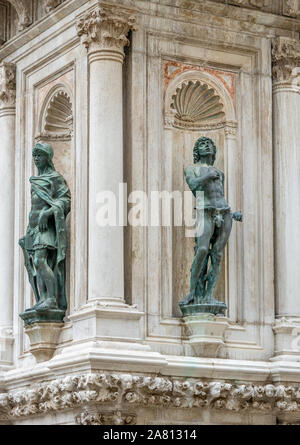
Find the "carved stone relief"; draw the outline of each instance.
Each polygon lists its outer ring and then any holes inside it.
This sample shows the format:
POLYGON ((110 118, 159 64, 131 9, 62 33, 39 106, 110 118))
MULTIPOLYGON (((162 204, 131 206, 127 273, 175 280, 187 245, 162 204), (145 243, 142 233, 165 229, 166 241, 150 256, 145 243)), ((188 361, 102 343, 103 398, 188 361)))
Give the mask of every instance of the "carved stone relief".
POLYGON ((208 87, 208 85, 197 80, 195 81, 189 81, 183 84, 176 90, 176 94, 172 96, 173 101, 171 104, 171 108, 176 111, 175 119, 180 126, 187 127, 193 124, 207 121, 212 122, 217 121, 225 117, 225 114, 223 110, 223 105, 220 100, 220 98, 216 93, 214 89, 208 87))
POLYGON ((129 41, 127 37, 129 30, 136 30, 136 19, 131 13, 123 10, 119 10, 114 7, 107 6, 103 7, 101 6, 84 15, 77 23, 77 30, 78 34, 82 39, 82 43, 88 48, 94 43, 99 45, 99 49, 108 48, 114 50, 123 51, 124 46, 128 45, 129 41))
POLYGON ((73 123, 72 106, 70 98, 67 92, 63 90, 58 90, 53 96, 49 102, 47 108, 45 112, 44 122, 44 126, 42 132, 43 136, 56 137, 56 138, 61 137, 70 136, 72 131, 73 123))
POLYGON ((8 63, 2 63, 0 66, 0 109, 4 107, 11 107, 15 106, 16 92, 16 84, 15 69, 15 65, 8 63))
POLYGON ((252 7, 260 9, 268 6, 271 4, 271 0, 229 0, 228 3, 229 3, 242 6, 252 7))
POLYGON ((25 0, 8 0, 13 6, 15 9, 18 15, 18 30, 21 31, 27 27, 32 23, 32 19, 29 11, 28 6, 25 0))
POLYGON ((273 65, 272 69, 273 77, 274 82, 291 82, 300 76, 297 68, 300 66, 300 40, 296 40, 286 37, 279 37, 274 39, 272 43, 272 61, 273 65))
POLYGON ((300 16, 300 1, 298 0, 285 0, 283 3, 283 14, 290 17, 299 18, 300 16))
POLYGON ((119 410, 112 412, 98 412, 96 409, 96 412, 92 412, 89 408, 85 408, 80 414, 75 417, 76 424, 81 425, 132 425, 136 424, 136 415, 123 412, 119 410))
POLYGON ((47 13, 51 11, 57 7, 61 2, 61 0, 44 0, 44 8, 46 13, 47 13))
POLYGON ((82 406, 83 410, 76 418, 76 422, 80 424, 134 424, 135 416, 129 408, 134 406, 149 407, 179 408, 184 409, 207 407, 211 409, 246 412, 252 410, 264 412, 283 412, 300 411, 300 385, 246 384, 225 383, 218 381, 202 381, 194 379, 169 378, 165 377, 122 374, 91 373, 82 375, 72 375, 33 385, 26 389, 4 393, 0 393, 0 418, 5 420, 63 410, 82 406), (99 406, 104 403, 109 403, 114 406, 127 405, 128 409, 120 408, 107 412, 98 408, 89 410, 88 406, 99 406))

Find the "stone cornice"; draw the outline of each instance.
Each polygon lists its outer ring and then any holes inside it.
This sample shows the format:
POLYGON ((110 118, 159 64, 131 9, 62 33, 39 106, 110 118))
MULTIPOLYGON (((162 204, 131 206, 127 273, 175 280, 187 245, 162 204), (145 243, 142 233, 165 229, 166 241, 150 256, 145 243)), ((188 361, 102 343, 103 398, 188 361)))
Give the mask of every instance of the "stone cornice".
POLYGON ((205 408, 234 411, 244 411, 252 410, 264 412, 281 412, 300 411, 300 386, 296 385, 268 384, 262 385, 250 383, 242 384, 228 383, 220 381, 203 381, 191 378, 187 379, 171 377, 151 376, 127 374, 109 374, 103 372, 66 376, 62 378, 33 385, 25 389, 0 394, 0 419, 8 421, 21 417, 31 416, 59 410, 79 408, 86 410, 89 406, 101 408, 101 405, 107 406, 116 411, 120 409, 128 413, 132 412, 132 407, 163 407, 187 409, 192 408, 205 408))
POLYGON ((259 9, 263 9, 269 7, 271 4, 272 0, 228 0, 227 3, 240 6, 246 7, 250 7, 259 9))
POLYGON ((284 37, 279 37, 274 39, 272 43, 272 62, 273 66, 272 68, 273 78, 274 84, 279 83, 285 86, 289 84, 292 85, 298 82, 299 77, 300 57, 300 40, 295 40, 290 38, 284 37))
POLYGON ((88 12, 78 20, 76 26, 78 34, 86 48, 90 50, 109 51, 115 51, 123 54, 124 47, 130 43, 127 37, 128 31, 136 29, 136 18, 132 13, 132 12, 115 6, 99 5, 96 8, 88 12))
POLYGON ((11 108, 15 106, 16 94, 16 70, 14 64, 6 63, 1 63, 0 66, 0 110, 11 108))
MULTIPOLYGON (((226 22, 233 19, 236 27, 237 22, 251 21, 251 25, 255 33, 265 36, 267 32, 280 29, 285 33, 300 32, 300 21, 283 16, 273 14, 270 23, 270 16, 262 10, 256 9, 237 8, 236 6, 208 0, 203 3, 191 0, 183 5, 182 0, 174 0, 171 7, 168 0, 162 0, 158 3, 150 0, 135 0, 133 9, 131 0, 111 0, 110 4, 114 4, 118 7, 126 8, 139 11, 139 14, 148 16, 159 17, 164 16, 179 21, 186 16, 186 13, 190 13, 189 20, 199 23, 199 20, 204 20, 203 14, 215 15, 220 19, 215 23, 219 23, 221 28, 227 27, 226 22), (182 9, 182 15, 179 13, 182 9)), ((72 14, 78 9, 79 14, 83 14, 83 9, 92 6, 97 3, 92 1, 87 3, 86 0, 65 0, 59 7, 52 10, 51 14, 46 15, 21 33, 15 36, 0 47, 0 60, 10 57, 13 61, 14 53, 21 48, 18 52, 18 60, 25 54, 43 45, 42 33, 53 29, 53 34, 57 35, 58 32, 57 27, 62 20, 61 31, 65 30, 66 24, 63 20, 70 15, 70 22, 74 20, 72 14)), ((67 26, 72 26, 69 22, 67 26)), ((245 29, 243 24, 241 29, 245 29)))

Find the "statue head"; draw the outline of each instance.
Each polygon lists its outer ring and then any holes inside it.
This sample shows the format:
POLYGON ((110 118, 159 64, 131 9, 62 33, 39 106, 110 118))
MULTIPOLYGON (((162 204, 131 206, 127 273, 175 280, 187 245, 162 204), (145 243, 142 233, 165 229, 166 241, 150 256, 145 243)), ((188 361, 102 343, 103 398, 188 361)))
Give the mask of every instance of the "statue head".
POLYGON ((193 153, 194 163, 198 163, 200 161, 208 164, 212 166, 215 161, 216 153, 217 149, 213 141, 209 138, 205 137, 201 137, 196 141, 194 146, 193 153))
POLYGON ((33 152, 32 152, 34 159, 35 164, 38 169, 42 169, 48 166, 52 168, 54 171, 54 165, 52 160, 54 154, 53 149, 49 144, 45 143, 37 143, 33 149, 33 152))

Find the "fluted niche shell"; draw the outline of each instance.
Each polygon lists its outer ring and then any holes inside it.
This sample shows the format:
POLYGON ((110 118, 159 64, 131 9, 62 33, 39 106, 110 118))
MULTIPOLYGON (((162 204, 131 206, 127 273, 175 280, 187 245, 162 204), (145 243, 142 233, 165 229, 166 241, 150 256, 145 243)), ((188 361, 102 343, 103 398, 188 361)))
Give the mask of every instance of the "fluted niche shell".
POLYGON ((204 121, 214 121, 221 120, 225 115, 222 102, 220 100, 220 96, 217 95, 214 89, 208 87, 208 85, 197 80, 198 81, 191 81, 184 83, 176 89, 176 93, 172 97, 171 109, 176 110, 175 119, 180 121, 186 125, 190 123, 192 124, 204 121))
POLYGON ((72 118, 72 105, 70 99, 68 95, 65 91, 60 91, 55 94, 51 100, 46 113, 45 122, 45 129, 48 133, 63 134, 69 134, 72 130, 73 119, 72 118))

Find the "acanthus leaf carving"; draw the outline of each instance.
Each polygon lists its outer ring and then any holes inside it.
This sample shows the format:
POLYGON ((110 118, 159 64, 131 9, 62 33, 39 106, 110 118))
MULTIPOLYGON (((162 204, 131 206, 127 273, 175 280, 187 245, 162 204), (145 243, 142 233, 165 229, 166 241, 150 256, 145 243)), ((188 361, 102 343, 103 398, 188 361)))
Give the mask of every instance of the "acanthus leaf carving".
POLYGON ((259 9, 265 8, 271 5, 271 0, 229 0, 228 4, 229 3, 242 6, 258 8, 259 9))
POLYGON ((15 106, 16 92, 16 69, 14 64, 8 63, 1 63, 0 66, 0 108, 13 107, 15 106))
POLYGON ((82 42, 88 49, 95 44, 100 49, 110 49, 123 52, 124 46, 129 45, 129 41, 127 35, 130 30, 136 30, 136 18, 132 13, 122 9, 114 7, 102 6, 98 6, 79 19, 76 25, 78 35, 82 38, 82 42))
POLYGON ((27 27, 32 23, 32 19, 31 19, 27 4, 26 4, 25 0, 8 0, 13 6, 16 10, 18 17, 18 30, 21 31, 25 29, 27 27))
POLYGON ((278 37, 273 40, 272 45, 272 61, 273 65, 272 69, 273 79, 276 82, 282 82, 291 83, 299 76, 297 68, 300 66, 300 41, 296 40, 286 37, 278 37))

